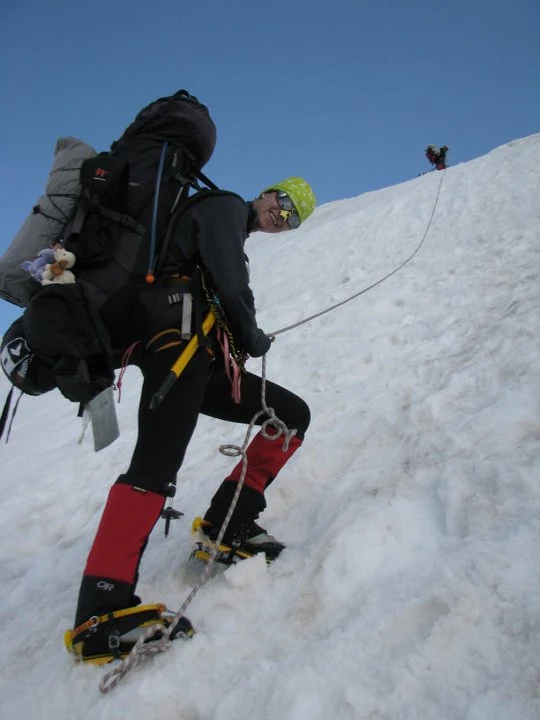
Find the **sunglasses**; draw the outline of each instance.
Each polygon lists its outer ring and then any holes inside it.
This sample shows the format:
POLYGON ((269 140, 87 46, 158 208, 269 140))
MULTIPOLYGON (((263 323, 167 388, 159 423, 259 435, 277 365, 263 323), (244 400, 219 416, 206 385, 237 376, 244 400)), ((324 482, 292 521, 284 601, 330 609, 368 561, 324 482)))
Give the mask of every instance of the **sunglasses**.
POLYGON ((296 229, 301 225, 301 220, 293 203, 289 196, 284 192, 278 192, 277 197, 278 203, 281 209, 280 214, 288 225, 290 229, 296 229))

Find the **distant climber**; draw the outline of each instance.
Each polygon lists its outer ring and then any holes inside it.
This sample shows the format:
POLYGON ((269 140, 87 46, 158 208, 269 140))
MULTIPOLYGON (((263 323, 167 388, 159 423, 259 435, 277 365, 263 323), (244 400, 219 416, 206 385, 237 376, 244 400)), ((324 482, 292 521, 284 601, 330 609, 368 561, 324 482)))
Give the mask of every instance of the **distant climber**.
POLYGON ((448 151, 448 147, 446 146, 439 147, 435 145, 428 145, 425 151, 425 155, 431 164, 434 165, 436 170, 442 170, 447 168, 446 159, 446 154, 448 151))

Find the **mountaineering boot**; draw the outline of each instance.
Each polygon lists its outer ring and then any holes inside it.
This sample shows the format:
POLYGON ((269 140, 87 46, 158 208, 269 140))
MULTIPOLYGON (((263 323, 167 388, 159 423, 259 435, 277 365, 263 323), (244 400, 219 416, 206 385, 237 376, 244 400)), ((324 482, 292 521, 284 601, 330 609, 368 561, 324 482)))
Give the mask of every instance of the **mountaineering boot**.
MULTIPOLYGON (((241 490, 227 528, 224 538, 224 542, 232 541, 237 529, 258 518, 260 513, 266 508, 266 502, 263 493, 244 485, 241 490)), ((204 516, 204 520, 219 531, 228 512, 238 486, 237 482, 227 479, 220 486, 212 498, 211 504, 204 516)))
MULTIPOLYGON (((162 603, 152 605, 140 605, 119 610, 99 616, 94 616, 72 630, 65 631, 64 640, 65 647, 78 661, 101 665, 127 656, 143 633, 151 626, 156 626, 156 630, 145 642, 155 641, 163 636, 160 628, 169 628, 176 614, 170 611, 162 603)), ((177 637, 190 638, 195 633, 188 618, 181 617, 173 631, 171 640, 177 637)))
POLYGON ((233 532, 226 532, 220 544, 216 546, 216 542, 221 526, 216 526, 198 516, 193 522, 192 529, 194 548, 192 556, 206 562, 210 559, 212 551, 217 550, 215 560, 223 564, 232 564, 260 553, 265 553, 267 564, 276 559, 281 552, 286 546, 268 533, 256 523, 252 521, 236 528, 233 532))
MULTIPOLYGON (((216 561, 228 564, 250 557, 259 552, 266 552, 268 561, 275 559, 284 546, 255 523, 255 519, 266 507, 264 495, 251 487, 244 485, 241 490, 234 510, 221 543, 217 549, 216 561)), ((214 494, 211 505, 203 518, 196 518, 192 527, 195 545, 194 556, 199 559, 208 560, 232 501, 238 485, 235 481, 225 480, 214 494)))

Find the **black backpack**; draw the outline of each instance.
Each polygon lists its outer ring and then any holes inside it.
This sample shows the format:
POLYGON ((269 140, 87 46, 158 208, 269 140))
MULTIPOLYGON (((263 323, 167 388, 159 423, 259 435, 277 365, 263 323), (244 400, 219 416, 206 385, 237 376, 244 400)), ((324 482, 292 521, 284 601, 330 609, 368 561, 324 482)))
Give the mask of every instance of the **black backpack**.
MULTIPOLYGON (((138 286, 153 281, 166 250, 167 229, 172 215, 188 198, 190 189, 201 190, 201 183, 211 188, 217 187, 200 172, 212 155, 216 140, 216 130, 207 108, 184 89, 172 96, 158 99, 143 109, 110 150, 82 160, 77 171, 81 192, 76 201, 70 200, 70 214, 64 212, 62 234, 49 238, 50 246, 59 243, 77 258, 73 269, 76 283, 43 285, 29 278, 30 290, 22 294, 2 292, 3 297, 19 304, 28 304, 24 313, 6 332, 0 350, 2 366, 10 381, 23 392, 36 395, 56 387, 70 400, 86 404, 114 382, 114 369, 108 335, 98 309, 116 292, 127 286, 138 286), (26 368, 32 371, 21 374, 19 365, 13 362, 13 352, 19 345, 27 351, 26 368)), ((33 211, 55 220, 57 233, 59 217, 46 215, 39 204, 33 211)), ((48 199, 59 209, 60 197, 48 199)), ((36 256, 35 245, 28 260, 36 256)))
POLYGON ((98 306, 120 288, 128 284, 138 285, 153 281, 166 248, 162 245, 172 213, 188 198, 190 188, 200 189, 199 180, 209 187, 216 188, 200 171, 213 154, 216 140, 216 130, 206 107, 183 89, 171 97, 159 99, 142 110, 120 139, 113 143, 110 151, 84 161, 81 170, 82 195, 79 208, 63 245, 77 256, 76 275, 78 281, 83 282, 98 306))

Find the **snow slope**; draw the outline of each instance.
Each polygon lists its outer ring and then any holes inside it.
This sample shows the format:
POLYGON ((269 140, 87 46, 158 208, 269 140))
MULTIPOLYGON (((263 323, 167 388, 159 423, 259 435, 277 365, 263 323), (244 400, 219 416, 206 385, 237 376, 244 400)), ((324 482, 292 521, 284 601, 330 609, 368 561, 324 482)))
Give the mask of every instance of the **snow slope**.
MULTIPOLYGON (((108 696, 98 692, 99 679, 111 668, 77 667, 63 649, 62 634, 72 623, 80 577, 110 484, 127 465, 135 439, 139 376, 135 368, 127 371, 119 414, 122 436, 113 446, 95 455, 89 431, 81 443, 76 408, 56 393, 21 400, 8 446, 1 444, 0 556, 2 651, 0 662, 0 717, 160 720, 537 720, 540 716, 540 519, 540 337, 540 266, 540 134, 511 142, 476 160, 376 192, 322 206, 300 230, 284 236, 254 235, 247 243, 261 327, 275 332, 360 292, 415 256, 391 277, 349 303, 313 321, 280 334, 267 357, 267 375, 305 397, 313 412, 305 443, 270 489, 263 523, 289 547, 270 569, 259 557, 213 575, 186 612, 199 633, 130 673, 108 696)), ((221 443, 242 443, 245 428, 202 417, 178 478, 177 508, 186 513, 165 539, 162 522, 154 531, 142 564, 139 591, 144 599, 179 607, 203 570, 190 556, 190 519, 200 513, 235 461, 218 453, 221 443)), ((9 389, 1 377, 0 398, 9 389)))

